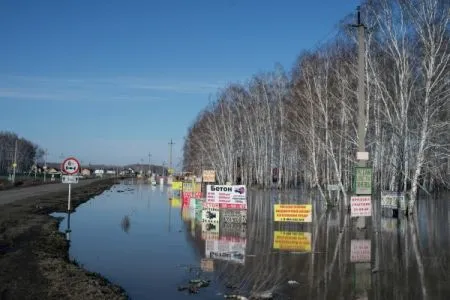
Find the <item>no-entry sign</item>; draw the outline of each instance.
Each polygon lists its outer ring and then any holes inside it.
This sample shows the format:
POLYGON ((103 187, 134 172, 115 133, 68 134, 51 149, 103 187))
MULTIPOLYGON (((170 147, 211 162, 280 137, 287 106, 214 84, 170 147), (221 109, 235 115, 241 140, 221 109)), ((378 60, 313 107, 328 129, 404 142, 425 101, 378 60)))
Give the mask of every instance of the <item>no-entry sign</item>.
POLYGON ((77 174, 79 172, 80 168, 80 164, 77 159, 73 157, 69 157, 64 160, 61 166, 61 171, 66 174, 71 175, 77 174))

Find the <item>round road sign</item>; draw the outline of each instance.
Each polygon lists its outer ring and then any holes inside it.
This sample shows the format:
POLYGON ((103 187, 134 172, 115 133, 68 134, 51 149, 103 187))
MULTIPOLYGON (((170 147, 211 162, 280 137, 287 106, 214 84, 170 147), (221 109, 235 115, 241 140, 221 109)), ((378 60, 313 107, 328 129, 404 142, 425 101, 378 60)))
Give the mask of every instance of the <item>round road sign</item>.
POLYGON ((64 160, 61 167, 62 172, 66 174, 71 175, 78 173, 80 169, 80 164, 77 159, 73 157, 69 157, 64 160))

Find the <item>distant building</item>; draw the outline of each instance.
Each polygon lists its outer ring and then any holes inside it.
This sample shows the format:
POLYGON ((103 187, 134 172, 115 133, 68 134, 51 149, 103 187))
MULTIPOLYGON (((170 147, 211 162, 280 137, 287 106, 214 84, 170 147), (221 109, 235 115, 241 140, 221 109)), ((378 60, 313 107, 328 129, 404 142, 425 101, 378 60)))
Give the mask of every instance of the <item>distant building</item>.
POLYGON ((107 170, 106 173, 108 175, 116 175, 116 171, 114 170, 107 170))
POLYGON ((95 176, 102 177, 104 174, 104 170, 102 169, 96 169, 94 172, 95 176))
POLYGON ((49 172, 47 173, 52 174, 57 174, 60 172, 55 168, 50 168, 46 170, 49 172))
POLYGON ((84 168, 81 170, 81 175, 84 176, 91 176, 92 172, 90 169, 84 168))

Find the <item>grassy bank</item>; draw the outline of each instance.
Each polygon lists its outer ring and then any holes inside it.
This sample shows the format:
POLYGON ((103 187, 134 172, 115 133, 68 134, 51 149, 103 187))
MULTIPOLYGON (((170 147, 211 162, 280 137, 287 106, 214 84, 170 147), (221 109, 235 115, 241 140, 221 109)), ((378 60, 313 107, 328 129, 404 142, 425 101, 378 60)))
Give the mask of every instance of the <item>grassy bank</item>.
MULTIPOLYGON (((67 192, 33 197, 17 201, 0 207, 0 299, 128 299, 126 293, 119 287, 112 284, 97 274, 85 271, 69 260, 68 251, 69 246, 63 233, 58 232, 59 220, 48 215, 53 212, 65 212, 67 205, 67 192)), ((73 191, 72 196, 72 204, 74 208, 110 187, 116 182, 113 178, 95 182, 73 191)))

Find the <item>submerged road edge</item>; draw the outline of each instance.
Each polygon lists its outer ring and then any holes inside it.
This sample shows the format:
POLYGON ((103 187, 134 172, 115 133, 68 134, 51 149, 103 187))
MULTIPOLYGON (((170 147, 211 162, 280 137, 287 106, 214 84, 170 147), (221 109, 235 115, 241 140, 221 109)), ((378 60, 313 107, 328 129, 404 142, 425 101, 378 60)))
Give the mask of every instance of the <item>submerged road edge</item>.
MULTIPOLYGON (((48 214, 55 212, 67 212, 67 192, 58 191, 40 194, 0 206, 0 299, 130 299, 123 288, 112 283, 99 274, 85 270, 75 261, 71 261, 69 257, 69 242, 65 240, 65 235, 59 231, 59 224, 63 218, 54 218, 48 214)), ((116 183, 117 179, 112 178, 95 181, 86 185, 73 190, 71 200, 73 209, 102 193, 116 183)))

